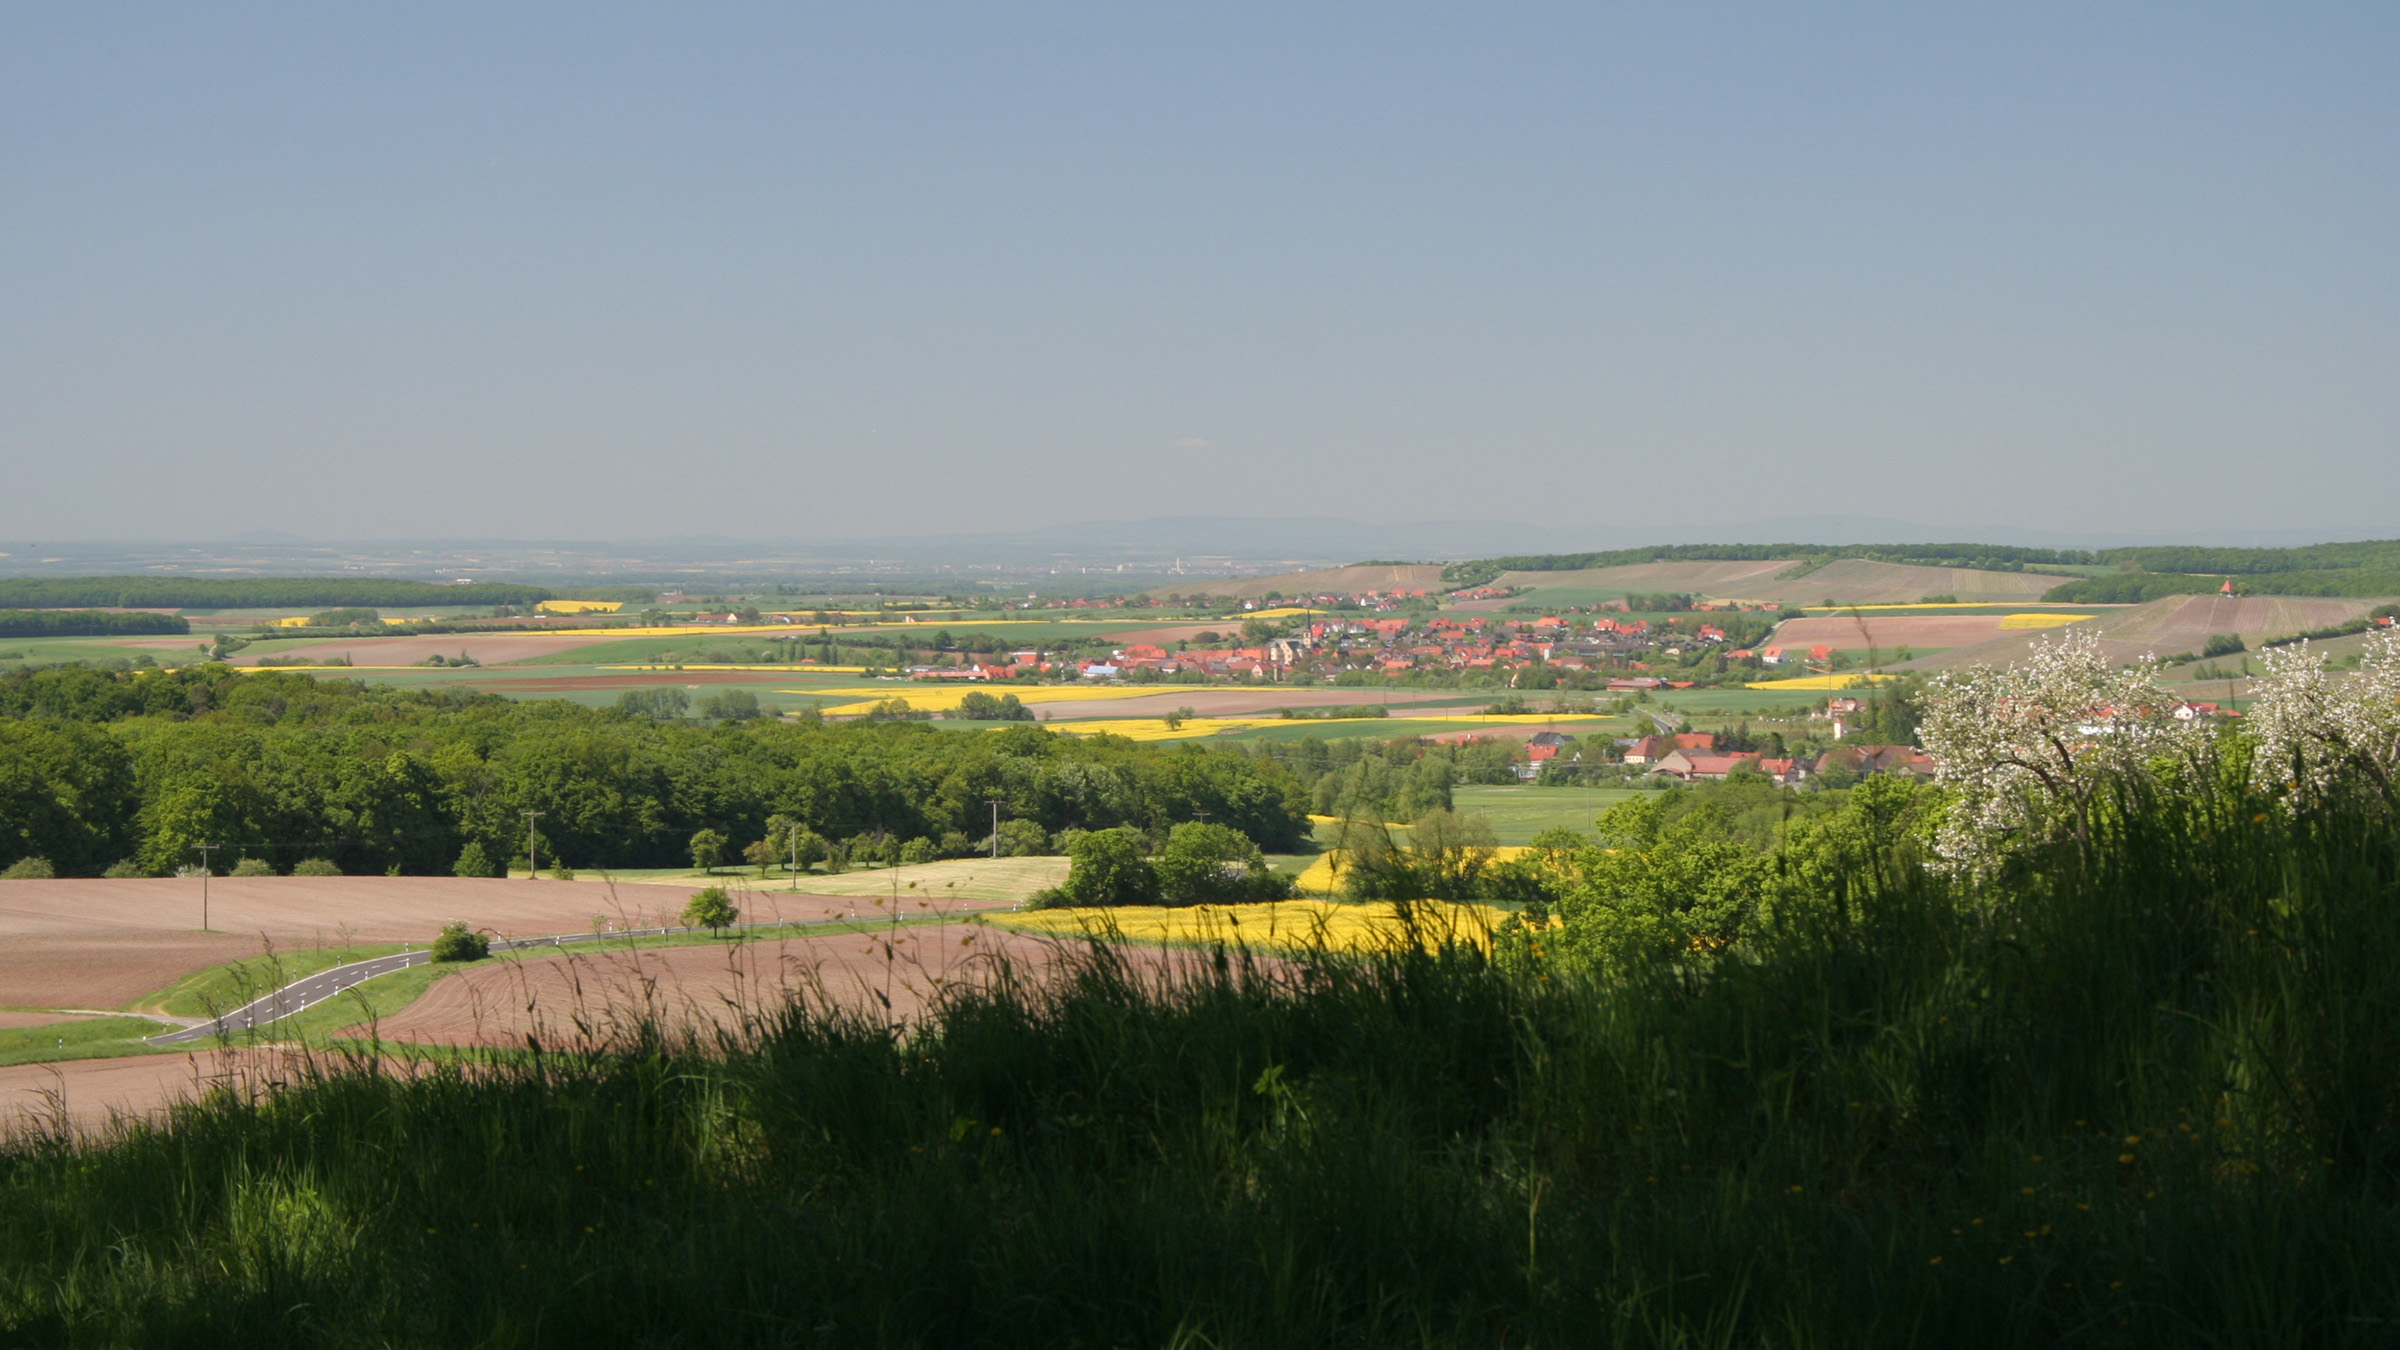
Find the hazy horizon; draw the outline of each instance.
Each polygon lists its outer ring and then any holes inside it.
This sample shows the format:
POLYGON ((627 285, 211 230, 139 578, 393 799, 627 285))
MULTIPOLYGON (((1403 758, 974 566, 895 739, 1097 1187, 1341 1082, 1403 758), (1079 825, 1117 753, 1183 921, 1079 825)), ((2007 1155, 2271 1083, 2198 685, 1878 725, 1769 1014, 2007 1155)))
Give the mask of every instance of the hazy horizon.
POLYGON ((0 13, 0 540, 214 540, 262 529, 316 539, 894 539, 1204 516, 1524 526, 1591 546, 1706 539, 1725 522, 1846 518, 1923 525, 1937 538, 2374 538, 2400 480, 2400 12, 2179 7, 1509 9, 1025 7, 964 11, 723 6, 321 9, 252 5, 0 13))

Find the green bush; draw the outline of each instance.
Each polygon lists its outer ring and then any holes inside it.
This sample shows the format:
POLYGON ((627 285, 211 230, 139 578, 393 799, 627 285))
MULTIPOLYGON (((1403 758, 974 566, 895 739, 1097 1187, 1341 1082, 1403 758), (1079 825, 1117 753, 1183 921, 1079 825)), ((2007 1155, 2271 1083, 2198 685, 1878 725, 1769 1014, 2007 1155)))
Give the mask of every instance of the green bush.
POLYGON ((1160 898, 1158 874, 1146 857, 1143 835, 1129 828, 1121 827, 1107 830, 1071 832, 1066 846, 1071 868, 1066 882, 1058 889, 1066 905, 1076 907, 1155 904, 1160 898))
POLYGON ((550 877, 555 880, 566 881, 575 880, 576 872, 561 860, 556 860, 549 871, 550 877))
POLYGON ((479 841, 470 840, 463 847, 454 865, 454 875, 461 877, 489 878, 502 875, 501 870, 493 861, 479 841))
POLYGON ((262 858, 244 857, 238 861, 229 874, 234 877, 269 877, 277 875, 271 862, 262 858))
POLYGON ((693 894, 682 912, 682 921, 686 926, 708 928, 715 931, 722 931, 738 922, 740 912, 722 886, 711 886, 693 894))
POLYGON ((1270 871, 1262 852, 1248 837, 1228 827, 1203 821, 1174 825, 1160 857, 1153 863, 1161 901, 1167 905, 1232 904, 1288 898, 1292 891, 1291 881, 1270 871))
POLYGON ((102 874, 105 878, 118 879, 147 877, 149 874, 137 860, 125 859, 112 864, 102 874))
POLYGON ((19 859, 0 873, 0 880, 49 879, 56 875, 54 867, 46 858, 31 856, 19 859))
POLYGON ((431 960, 435 962, 468 962, 486 958, 489 954, 489 939, 486 935, 469 929, 463 921, 453 920, 444 926, 431 946, 431 960))
POLYGON ((301 877, 326 877, 343 875, 339 866, 329 859, 318 857, 302 860, 293 867, 291 875, 301 877))
POLYGON ((901 848, 900 861, 904 864, 921 864, 936 860, 940 855, 936 841, 926 837, 917 837, 906 842, 901 848))

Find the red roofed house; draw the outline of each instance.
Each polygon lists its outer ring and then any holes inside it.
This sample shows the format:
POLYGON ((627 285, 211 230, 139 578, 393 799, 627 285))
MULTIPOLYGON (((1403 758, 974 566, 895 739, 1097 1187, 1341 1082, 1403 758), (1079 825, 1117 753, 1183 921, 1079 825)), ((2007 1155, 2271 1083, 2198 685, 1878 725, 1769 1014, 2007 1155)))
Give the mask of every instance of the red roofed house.
POLYGON ((1670 775, 1688 782, 1721 780, 1740 767, 1756 768, 1760 758, 1754 754, 1718 754, 1677 749, 1662 758, 1652 767, 1651 772, 1670 775))

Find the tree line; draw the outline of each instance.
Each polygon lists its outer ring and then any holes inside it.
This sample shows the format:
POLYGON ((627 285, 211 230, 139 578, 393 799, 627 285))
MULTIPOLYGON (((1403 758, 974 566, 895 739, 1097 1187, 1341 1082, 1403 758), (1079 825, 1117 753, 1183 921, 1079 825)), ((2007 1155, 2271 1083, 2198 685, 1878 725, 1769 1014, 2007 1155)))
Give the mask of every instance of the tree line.
POLYGON ((0 609, 105 606, 164 608, 255 608, 325 606, 419 607, 441 605, 527 604, 558 597, 550 590, 533 586, 502 583, 439 584, 412 580, 355 578, 236 578, 218 579, 134 576, 71 578, 0 578, 0 609))
POLYGON ((16 610, 0 608, 0 638, 148 635, 189 635, 190 622, 179 615, 134 612, 130 613, 99 610, 16 610))
POLYGON ((768 835, 770 817, 783 816, 830 840, 921 841, 946 852, 990 834, 993 806, 1023 833, 1131 827, 1162 839, 1173 825, 1200 818, 1230 826, 1269 850, 1294 850, 1307 830, 1305 794, 1281 765, 1242 754, 1053 734, 1031 724, 978 733, 947 732, 925 723, 827 723, 735 718, 704 726, 559 701, 514 702, 479 693, 406 690, 205 666, 126 673, 70 666, 0 675, 0 866, 40 856, 61 875, 162 874, 199 862, 196 844, 212 843, 219 867, 257 856, 285 869, 302 858, 330 858, 348 873, 451 874, 471 847, 489 868, 525 854, 529 810, 546 859, 592 868, 686 866, 694 834, 714 829, 739 849, 768 835))

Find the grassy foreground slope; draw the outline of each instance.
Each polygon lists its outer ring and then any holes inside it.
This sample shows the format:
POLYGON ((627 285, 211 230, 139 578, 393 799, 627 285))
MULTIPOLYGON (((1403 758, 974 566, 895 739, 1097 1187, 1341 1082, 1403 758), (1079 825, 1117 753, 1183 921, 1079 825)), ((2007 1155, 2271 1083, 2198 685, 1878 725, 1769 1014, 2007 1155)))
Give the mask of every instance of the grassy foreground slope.
POLYGON ((1840 867, 1822 869, 1742 946, 1589 977, 1534 956, 1501 969, 1466 951, 1266 967, 1230 960, 1160 984, 1096 950, 1069 982, 963 992, 915 1035, 896 1039, 879 1018, 814 1007, 761 1008, 749 1034, 700 1045, 650 1036, 402 1074, 337 1062, 257 1102, 232 1093, 106 1139, 25 1138, 0 1149, 0 1332, 20 1344, 1503 1345, 2384 1344, 2400 1312, 2400 842, 2391 814, 2364 807, 2291 820, 2234 786, 2159 802, 2105 829, 2087 863, 1971 890, 1920 871, 1910 844, 1866 831, 1840 867))

